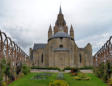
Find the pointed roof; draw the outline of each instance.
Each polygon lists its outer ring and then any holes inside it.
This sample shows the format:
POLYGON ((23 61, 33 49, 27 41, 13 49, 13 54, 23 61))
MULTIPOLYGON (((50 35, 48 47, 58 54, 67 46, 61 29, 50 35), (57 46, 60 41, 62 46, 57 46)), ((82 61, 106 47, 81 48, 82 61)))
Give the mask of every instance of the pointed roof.
POLYGON ((59 14, 62 14, 61 4, 60 7, 59 14))
POLYGON ((66 23, 64 19, 64 15, 63 17, 61 6, 60 7, 59 12, 55 25, 59 26, 63 26, 67 24, 66 23))
POLYGON ((72 32, 73 30, 73 26, 71 25, 70 31, 72 32))
POLYGON ((52 31, 52 28, 50 23, 49 30, 50 31, 52 31))

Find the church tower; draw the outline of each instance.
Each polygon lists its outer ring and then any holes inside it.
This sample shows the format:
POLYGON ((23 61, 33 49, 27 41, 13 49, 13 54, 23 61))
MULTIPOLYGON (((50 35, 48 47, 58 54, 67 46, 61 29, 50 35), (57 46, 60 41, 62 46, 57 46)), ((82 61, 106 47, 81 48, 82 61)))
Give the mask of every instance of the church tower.
POLYGON ((64 32, 68 33, 68 26, 67 28, 66 23, 64 19, 64 15, 62 13, 61 7, 60 5, 59 15, 58 13, 57 19, 55 23, 54 30, 54 34, 57 32, 64 32))
POLYGON ((48 34, 48 43, 35 43, 32 50, 31 48, 30 50, 30 54, 31 52, 30 57, 31 57, 33 62, 32 65, 40 67, 48 68, 49 67, 55 68, 56 67, 62 69, 66 68, 67 67, 74 68, 78 68, 87 66, 89 66, 87 67, 92 66, 92 48, 91 44, 89 44, 84 48, 78 48, 77 44, 75 43, 74 36, 74 30, 72 25, 70 26, 69 31, 68 33, 68 28, 66 22, 64 18, 64 14, 62 12, 61 7, 60 5, 58 16, 57 14, 57 18, 54 26, 52 28, 51 24, 49 27, 48 34))
POLYGON ((52 28, 50 24, 48 34, 48 40, 52 35, 52 28))
POLYGON ((74 31, 72 26, 71 24, 70 33, 71 38, 75 39, 74 38, 74 31))

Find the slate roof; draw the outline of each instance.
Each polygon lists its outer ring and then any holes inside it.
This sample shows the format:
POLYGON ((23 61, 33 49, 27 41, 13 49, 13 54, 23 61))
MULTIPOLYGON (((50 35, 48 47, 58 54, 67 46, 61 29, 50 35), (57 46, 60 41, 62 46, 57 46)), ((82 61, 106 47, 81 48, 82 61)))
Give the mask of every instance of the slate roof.
POLYGON ((54 34, 50 39, 55 38, 61 38, 59 37, 66 38, 71 38, 70 35, 66 34, 68 33, 62 32, 58 32, 54 34))
POLYGON ((46 44, 34 44, 33 49, 33 50, 37 50, 41 48, 45 48, 46 44))

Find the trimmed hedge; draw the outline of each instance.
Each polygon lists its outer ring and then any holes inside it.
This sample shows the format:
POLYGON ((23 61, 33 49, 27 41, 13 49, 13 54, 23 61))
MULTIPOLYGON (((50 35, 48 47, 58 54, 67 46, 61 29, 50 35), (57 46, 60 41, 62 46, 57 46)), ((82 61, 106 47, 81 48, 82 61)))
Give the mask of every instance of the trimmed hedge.
POLYGON ((60 69, 59 68, 51 67, 40 67, 34 66, 30 68, 33 69, 39 69, 52 70, 59 70, 60 72, 60 69))
POLYGON ((84 67, 78 68, 82 70, 84 69, 88 70, 86 69, 93 69, 93 67, 91 66, 86 66, 84 67))
MULTIPOLYGON (((32 66, 31 69, 39 69, 52 70, 57 70, 61 71, 61 69, 56 67, 44 67, 32 66)), ((67 67, 62 70, 63 71, 67 70, 71 70, 75 69, 79 70, 82 69, 80 70, 87 69, 93 69, 93 68, 89 66, 88 67, 84 66, 86 67, 79 68, 67 67)))
POLYGON ((85 70, 89 69, 93 69, 93 67, 89 66, 84 66, 86 67, 77 68, 67 67, 62 70, 68 70, 77 69, 82 70, 87 69, 85 70))

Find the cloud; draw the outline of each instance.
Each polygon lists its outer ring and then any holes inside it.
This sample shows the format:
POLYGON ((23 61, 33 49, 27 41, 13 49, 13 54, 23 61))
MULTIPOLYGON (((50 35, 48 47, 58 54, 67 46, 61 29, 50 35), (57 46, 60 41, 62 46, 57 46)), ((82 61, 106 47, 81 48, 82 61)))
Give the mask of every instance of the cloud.
POLYGON ((0 24, 1 30, 5 32, 19 45, 28 53, 28 49, 33 46, 34 43, 46 43, 47 41, 47 34, 50 23, 52 26, 53 27, 55 23, 59 10, 60 2, 61 4, 63 13, 68 26, 70 28, 71 23, 72 24, 74 28, 75 34, 75 39, 79 47, 84 47, 89 41, 93 46, 93 53, 95 53, 104 43, 109 37, 112 33, 112 4, 112 0, 67 0, 0 0, 0 9, 1 7, 0 14, 0 24))
POLYGON ((104 33, 97 35, 89 36, 83 39, 75 41, 77 42, 75 43, 77 43, 79 47, 84 47, 88 44, 86 43, 91 43, 92 44, 93 52, 93 56, 104 44, 104 42, 105 44, 107 40, 109 40, 111 33, 107 32, 109 33, 104 33))

